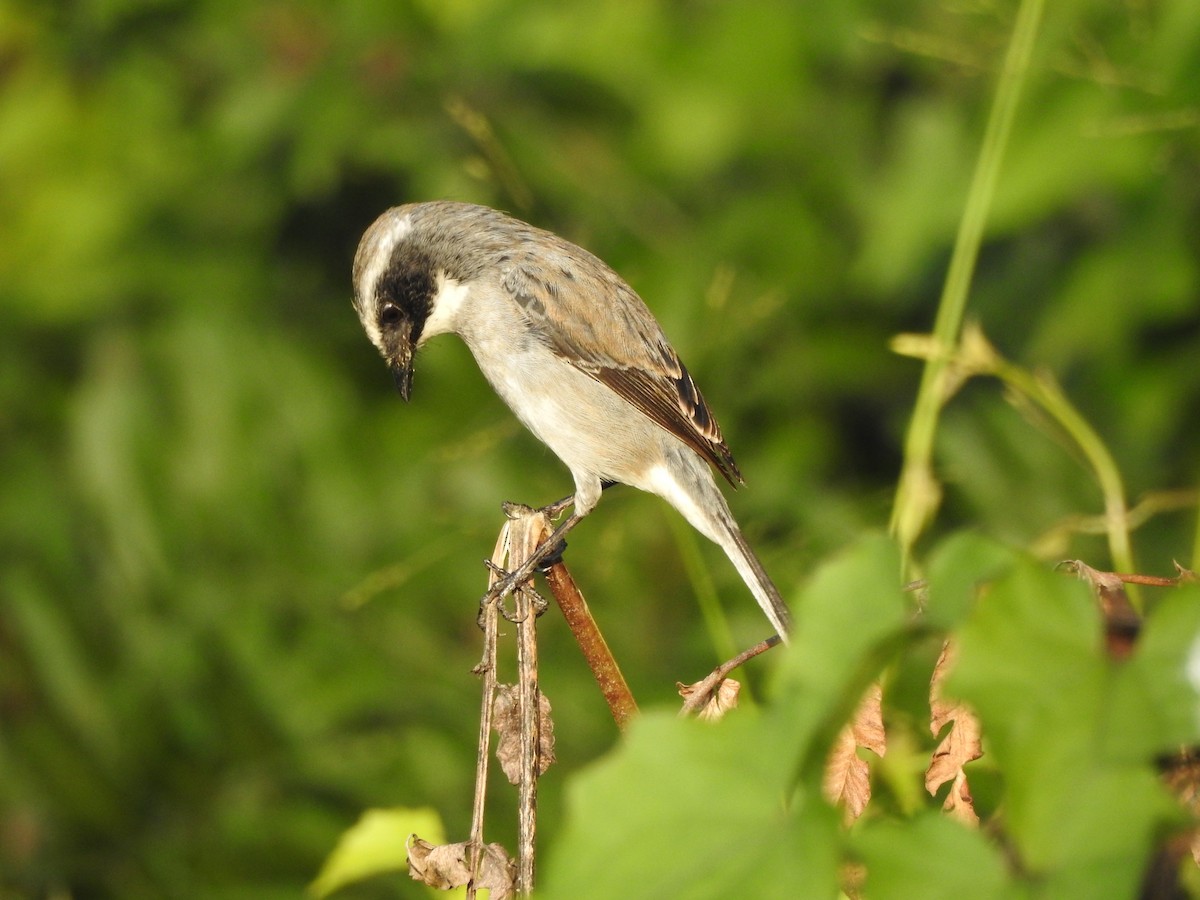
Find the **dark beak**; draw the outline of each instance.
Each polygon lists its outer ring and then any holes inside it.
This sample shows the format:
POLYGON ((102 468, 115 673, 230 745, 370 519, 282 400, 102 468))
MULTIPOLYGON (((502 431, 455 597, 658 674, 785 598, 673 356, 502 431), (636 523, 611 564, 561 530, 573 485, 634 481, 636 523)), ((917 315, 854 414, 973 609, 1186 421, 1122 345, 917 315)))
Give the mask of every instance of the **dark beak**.
POLYGON ((409 401, 411 393, 413 370, 413 366, 411 352, 389 359, 388 363, 396 388, 405 402, 409 401))
POLYGON ((413 373, 413 360, 415 349, 412 332, 412 324, 406 320, 402 320, 385 329, 379 348, 390 370, 397 389, 406 403, 410 399, 413 373))

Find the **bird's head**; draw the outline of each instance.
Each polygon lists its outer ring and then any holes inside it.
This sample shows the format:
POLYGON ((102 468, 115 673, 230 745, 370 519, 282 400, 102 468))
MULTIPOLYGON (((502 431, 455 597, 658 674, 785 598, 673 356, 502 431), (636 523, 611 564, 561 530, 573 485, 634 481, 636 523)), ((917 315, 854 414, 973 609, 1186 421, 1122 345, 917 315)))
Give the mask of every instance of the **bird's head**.
POLYGON ((354 306, 366 334, 386 361, 401 396, 407 401, 411 393, 414 353, 423 336, 425 323, 429 317, 436 290, 437 279, 432 262, 420 249, 419 232, 414 225, 411 207, 399 207, 386 211, 368 228, 359 244, 354 261, 354 306))
POLYGON ((366 231, 356 252, 353 270, 355 308, 366 333, 386 361, 403 399, 410 399, 414 354, 424 341, 438 334, 459 331, 460 315, 472 285, 513 240, 506 216, 484 207, 446 200, 395 207, 382 214, 366 231))

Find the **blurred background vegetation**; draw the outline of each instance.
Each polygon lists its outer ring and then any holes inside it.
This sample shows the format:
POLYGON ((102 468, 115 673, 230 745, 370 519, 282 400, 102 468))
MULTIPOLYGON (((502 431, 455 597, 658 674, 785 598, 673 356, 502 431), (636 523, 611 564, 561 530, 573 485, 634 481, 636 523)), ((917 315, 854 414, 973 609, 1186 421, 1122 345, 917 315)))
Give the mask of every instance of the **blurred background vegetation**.
MULTIPOLYGON (((476 608, 504 499, 546 503, 571 489, 566 471, 500 406, 457 341, 438 340, 420 357, 413 402, 403 406, 350 309, 349 261, 362 230, 388 205, 443 196, 495 205, 589 247, 625 275, 656 312, 715 409, 749 483, 730 502, 786 595, 830 551, 887 521, 920 365, 887 349, 896 332, 928 331, 1016 4, 999 0, 883 0, 510 3, 491 0, 236 3, 219 0, 8 0, 0 15, 0 896, 143 897, 295 897, 344 829, 368 806, 432 804, 465 837, 478 705, 476 608)), ((1195 485, 1200 474, 1200 278, 1200 5, 1191 0, 1068 0, 1050 5, 1002 174, 970 310, 1007 357, 1053 371, 1114 453, 1132 495, 1195 485)), ((572 539, 569 560, 641 702, 671 703, 674 681, 702 675, 716 656, 693 597, 715 585, 740 641, 762 636, 765 623, 726 562, 654 498, 616 489, 572 539)), ((1041 539, 1067 516, 1102 512, 1098 491, 1077 459, 982 380, 953 400, 939 430, 938 462, 948 488, 936 531, 967 524, 1016 545, 1107 564, 1099 536, 1041 539)), ((543 783, 543 833, 562 817, 561 777, 613 745, 615 729, 555 616, 546 618, 543 686, 555 706, 561 768, 543 783)), ((1140 568, 1170 574, 1170 560, 1191 561, 1195 511, 1185 508, 1155 517, 1134 537, 1140 568)), ((357 896, 415 896, 403 876, 357 889, 357 896)))

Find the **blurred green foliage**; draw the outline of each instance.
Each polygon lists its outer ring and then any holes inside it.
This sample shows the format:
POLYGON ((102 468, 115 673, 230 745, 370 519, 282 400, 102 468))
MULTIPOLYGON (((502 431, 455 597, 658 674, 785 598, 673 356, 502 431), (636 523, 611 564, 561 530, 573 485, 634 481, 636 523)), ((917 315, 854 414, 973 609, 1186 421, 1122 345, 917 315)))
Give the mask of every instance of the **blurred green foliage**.
MULTIPOLYGON (((622 271, 657 313, 718 414, 749 484, 730 502, 785 594, 823 557, 886 520, 919 366, 887 351, 892 334, 928 330, 1014 11, 1011 2, 504 2, 497 0, 246 4, 168 0, 13 1, 0 8, 0 782, 0 895, 118 897, 293 897, 365 807, 434 806, 454 836, 466 833, 477 709, 475 609, 504 499, 546 502, 570 490, 566 471, 513 421, 453 339, 436 341, 419 361, 413 404, 402 407, 350 310, 349 262, 361 230, 387 205, 442 196, 496 205, 585 245, 622 271)), ((1133 496, 1196 484, 1200 472, 1200 321, 1196 242, 1200 222, 1200 3, 1069 0, 1048 8, 1002 175, 969 309, 1008 359, 1052 370, 1113 452, 1133 496)), ((571 541, 570 562, 642 703, 670 702, 673 682, 706 671, 714 654, 700 627, 686 561, 695 551, 659 500, 614 490, 571 541)), ((941 422, 938 463, 948 485, 939 530, 967 524, 1015 546, 1034 546, 1066 516, 1101 512, 1098 490, 1078 461, 982 380, 954 399, 941 422)), ((615 742, 613 729, 559 622, 546 620, 543 685, 555 705, 561 767, 543 782, 543 835, 562 822, 562 779, 615 742)), ((1192 555, 1194 508, 1155 516, 1134 537, 1140 568, 1161 572, 1192 555)), ((701 547, 740 638, 762 636, 761 617, 718 552, 701 547)), ((1079 535, 1051 548, 1104 566, 1104 541, 1079 535)), ((360 896, 418 895, 401 877, 358 889, 360 896)), ((501 798, 492 826, 503 841, 509 821, 501 798)))

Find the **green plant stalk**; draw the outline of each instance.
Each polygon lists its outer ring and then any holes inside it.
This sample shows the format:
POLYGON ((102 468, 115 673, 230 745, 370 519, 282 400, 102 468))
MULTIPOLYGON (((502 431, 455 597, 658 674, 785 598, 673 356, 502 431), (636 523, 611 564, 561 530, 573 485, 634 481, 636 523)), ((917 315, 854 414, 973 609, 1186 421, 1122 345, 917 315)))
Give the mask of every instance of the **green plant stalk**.
MULTIPOLYGON (((996 376, 1008 387, 1023 394, 1042 408, 1063 428, 1076 444, 1092 469, 1103 495, 1107 539, 1113 568, 1121 572, 1136 572, 1136 568, 1130 539, 1128 510, 1122 478, 1114 459, 1098 434, 1070 402, 1056 381, 1049 377, 1041 377, 998 357, 994 362, 996 376)), ((1135 608, 1141 613, 1141 599, 1135 585, 1128 585, 1128 595, 1135 608)))
POLYGON ((934 342, 941 349, 927 360, 905 443, 904 460, 890 522, 891 531, 899 539, 902 555, 903 577, 910 577, 913 548, 922 531, 935 514, 940 501, 940 490, 932 471, 933 444, 945 395, 946 368, 956 346, 964 315, 969 287, 1003 158, 1043 12, 1044 0, 1023 0, 1020 5, 960 223, 935 322, 934 342))

